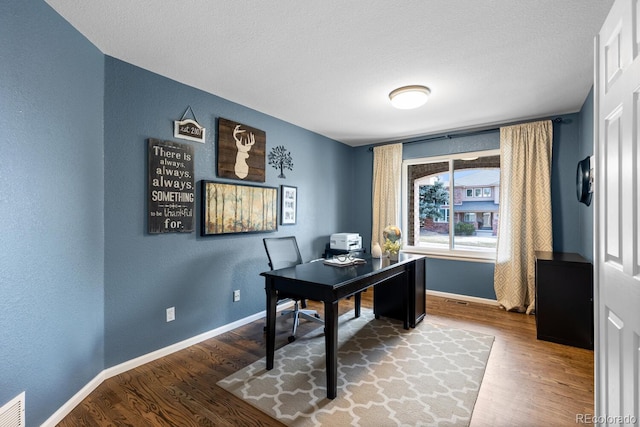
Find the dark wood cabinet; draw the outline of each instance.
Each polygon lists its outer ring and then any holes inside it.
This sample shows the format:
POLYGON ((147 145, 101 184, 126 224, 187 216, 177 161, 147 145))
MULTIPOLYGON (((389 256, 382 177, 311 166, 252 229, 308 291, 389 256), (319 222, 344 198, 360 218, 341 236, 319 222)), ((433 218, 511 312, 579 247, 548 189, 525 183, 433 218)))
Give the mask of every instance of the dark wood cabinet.
POLYGON ((414 280, 408 280, 407 275, 399 275, 375 286, 374 289, 374 311, 376 318, 381 316, 403 321, 405 316, 409 316, 408 322, 411 327, 415 327, 426 316, 426 301, 425 258, 421 258, 411 265, 408 275, 414 276, 414 280))
POLYGON ((593 349, 593 325, 594 321, 593 306, 593 265, 577 253, 542 252, 536 252, 536 316, 537 338, 543 340, 589 349, 593 349))

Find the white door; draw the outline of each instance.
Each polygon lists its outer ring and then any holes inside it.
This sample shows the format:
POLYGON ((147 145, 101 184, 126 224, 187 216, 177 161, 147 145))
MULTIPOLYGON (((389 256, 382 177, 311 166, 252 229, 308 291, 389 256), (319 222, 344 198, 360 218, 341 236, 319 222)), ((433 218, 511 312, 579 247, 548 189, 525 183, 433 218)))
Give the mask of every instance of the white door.
POLYGON ((596 40, 596 98, 594 116, 596 120, 595 153, 597 159, 594 222, 595 249, 594 254, 595 279, 596 337, 595 341, 596 373, 595 403, 597 425, 639 425, 640 417, 640 225, 638 220, 640 209, 638 193, 640 188, 638 137, 640 122, 640 31, 640 0, 616 0, 596 40))

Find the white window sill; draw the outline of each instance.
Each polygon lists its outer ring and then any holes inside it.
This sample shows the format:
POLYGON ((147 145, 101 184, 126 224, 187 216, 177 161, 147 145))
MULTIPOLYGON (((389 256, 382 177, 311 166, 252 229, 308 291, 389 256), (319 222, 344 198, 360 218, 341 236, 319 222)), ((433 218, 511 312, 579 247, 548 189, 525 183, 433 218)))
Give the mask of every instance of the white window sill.
POLYGON ((429 258, 476 262, 495 263, 496 255, 494 251, 490 252, 481 251, 443 250, 410 246, 402 248, 402 252, 425 255, 429 258))

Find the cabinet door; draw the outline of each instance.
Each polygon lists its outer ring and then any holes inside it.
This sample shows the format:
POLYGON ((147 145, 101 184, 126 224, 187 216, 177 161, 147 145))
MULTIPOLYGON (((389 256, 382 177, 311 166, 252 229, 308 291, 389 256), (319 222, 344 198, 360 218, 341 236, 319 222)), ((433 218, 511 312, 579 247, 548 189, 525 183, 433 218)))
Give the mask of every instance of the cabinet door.
POLYGON ((537 335, 539 339, 591 349, 593 345, 592 265, 588 263, 574 263, 538 261, 536 267, 536 313, 537 335))

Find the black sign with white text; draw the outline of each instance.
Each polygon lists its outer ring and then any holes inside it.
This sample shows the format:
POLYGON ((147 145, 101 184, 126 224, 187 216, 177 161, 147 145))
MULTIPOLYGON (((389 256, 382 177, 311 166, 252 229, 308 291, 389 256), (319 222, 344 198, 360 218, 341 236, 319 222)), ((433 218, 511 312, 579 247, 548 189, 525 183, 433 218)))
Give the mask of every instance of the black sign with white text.
POLYGON ((194 148, 190 145, 153 139, 148 139, 149 173, 148 194, 148 213, 149 233, 184 232, 193 232, 194 228, 195 191, 194 178, 194 148))
POLYGON ((174 121, 174 137, 198 142, 203 143, 205 142, 205 133, 206 129, 200 126, 195 120, 188 119, 180 121, 174 121))

